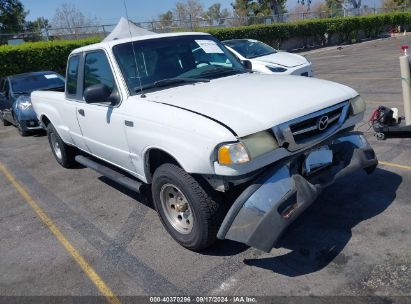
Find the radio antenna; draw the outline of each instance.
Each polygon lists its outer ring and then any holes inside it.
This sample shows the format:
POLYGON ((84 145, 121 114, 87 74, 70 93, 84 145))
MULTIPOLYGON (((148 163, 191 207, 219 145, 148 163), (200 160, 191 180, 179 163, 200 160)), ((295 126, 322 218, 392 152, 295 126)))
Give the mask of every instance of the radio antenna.
POLYGON ((138 67, 137 62, 136 54, 134 44, 134 40, 132 39, 132 35, 130 23, 127 6, 126 4, 126 0, 123 0, 123 2, 125 10, 128 26, 131 42, 132 49, 133 53, 134 62, 135 66, 136 76, 138 78, 140 86, 141 98, 145 98, 146 97, 144 93, 143 92, 142 83, 138 67))

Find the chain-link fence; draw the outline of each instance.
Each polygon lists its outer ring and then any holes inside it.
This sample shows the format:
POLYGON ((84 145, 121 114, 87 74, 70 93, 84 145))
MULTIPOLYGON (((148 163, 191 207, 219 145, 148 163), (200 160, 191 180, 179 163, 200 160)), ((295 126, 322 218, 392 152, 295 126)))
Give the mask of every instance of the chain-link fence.
MULTIPOLYGON (((215 19, 197 18, 193 18, 178 20, 156 20, 145 22, 139 22, 133 21, 136 25, 151 31, 159 33, 188 30, 189 31, 204 28, 234 27, 238 26, 264 24, 268 25, 277 22, 288 22, 301 20, 356 16, 363 16, 391 12, 395 11, 400 12, 411 11, 411 5, 398 7, 393 9, 364 7, 356 9, 342 9, 316 12, 306 11, 267 16, 252 16, 242 17, 238 16, 234 17, 215 19)), ((24 41, 70 40, 71 39, 79 39, 91 37, 105 37, 112 31, 116 24, 104 24, 102 25, 96 25, 71 28, 56 28, 52 27, 42 28, 35 32, 11 33, 0 33, 0 44, 18 44, 24 41)))

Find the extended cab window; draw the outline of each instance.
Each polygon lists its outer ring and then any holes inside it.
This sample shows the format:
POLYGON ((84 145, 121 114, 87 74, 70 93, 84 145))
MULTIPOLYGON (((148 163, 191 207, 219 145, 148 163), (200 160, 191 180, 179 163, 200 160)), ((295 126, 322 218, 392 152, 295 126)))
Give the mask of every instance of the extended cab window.
POLYGON ((111 93, 115 87, 115 82, 113 74, 109 63, 106 54, 102 51, 96 51, 86 54, 85 60, 84 81, 84 88, 83 92, 90 86, 97 84, 103 84, 107 86, 110 90, 111 93))
POLYGON ((75 55, 77 56, 72 56, 69 60, 67 72, 67 79, 66 84, 67 82, 67 88, 66 90, 68 95, 76 95, 77 91, 78 67, 79 69, 79 56, 75 55))

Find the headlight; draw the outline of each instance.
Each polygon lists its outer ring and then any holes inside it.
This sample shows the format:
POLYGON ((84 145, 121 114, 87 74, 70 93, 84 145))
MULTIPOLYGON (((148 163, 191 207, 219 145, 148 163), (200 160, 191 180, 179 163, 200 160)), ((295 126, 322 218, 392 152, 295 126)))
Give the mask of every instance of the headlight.
POLYGON ((365 102, 361 97, 359 94, 358 96, 350 100, 350 114, 352 115, 356 115, 361 113, 365 111, 366 107, 366 103, 365 102))
POLYGON ((266 68, 273 72, 284 72, 288 70, 286 69, 281 67, 267 66, 266 67, 266 68))
POLYGON ((263 131, 258 133, 254 134, 241 138, 239 143, 227 144, 220 147, 218 151, 218 163, 225 165, 246 163, 252 159, 272 151, 279 147, 277 142, 273 136, 267 131, 263 131))
POLYGON ((309 64, 313 64, 312 63, 306 56, 302 55, 302 57, 304 57, 309 64))
POLYGON ((28 108, 32 107, 31 98, 28 96, 20 96, 16 101, 19 109, 23 110, 23 111, 28 109, 28 108))

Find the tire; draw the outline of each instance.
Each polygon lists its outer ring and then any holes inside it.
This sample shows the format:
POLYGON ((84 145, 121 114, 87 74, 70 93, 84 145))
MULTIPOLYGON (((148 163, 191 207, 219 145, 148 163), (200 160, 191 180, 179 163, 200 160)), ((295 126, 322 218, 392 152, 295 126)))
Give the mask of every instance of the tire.
POLYGON ((13 124, 11 123, 4 118, 3 114, 1 114, 1 118, 3 126, 9 126, 13 124))
POLYGON ((64 143, 60 136, 58 134, 51 122, 47 127, 47 134, 49 143, 53 154, 59 164, 65 168, 71 168, 75 163, 75 157, 77 154, 77 149, 68 145, 64 143))
POLYGON ((224 216, 225 212, 224 206, 214 190, 205 183, 197 180, 189 174, 179 167, 173 164, 163 164, 154 172, 152 188, 153 198, 154 205, 165 228, 168 232, 179 244, 188 249, 198 251, 210 246, 216 240, 216 236, 224 216))
POLYGON ((14 116, 15 123, 16 121, 16 126, 18 130, 18 134, 19 132, 20 136, 25 137, 29 135, 31 133, 28 131, 24 130, 20 122, 21 121, 18 121, 14 116))

